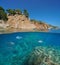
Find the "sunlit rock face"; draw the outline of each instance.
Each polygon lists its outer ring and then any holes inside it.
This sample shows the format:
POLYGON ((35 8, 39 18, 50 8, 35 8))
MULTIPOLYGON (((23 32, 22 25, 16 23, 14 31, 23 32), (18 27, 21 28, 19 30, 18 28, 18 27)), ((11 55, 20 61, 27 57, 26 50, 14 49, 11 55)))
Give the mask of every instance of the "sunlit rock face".
POLYGON ((28 19, 23 15, 17 15, 13 16, 8 16, 9 20, 8 18, 8 23, 9 23, 11 27, 15 28, 28 29, 32 29, 36 28, 34 24, 31 24, 30 20, 28 19))
POLYGON ((9 26, 13 28, 20 29, 28 31, 34 31, 32 30, 43 31, 47 31, 49 27, 49 25, 44 23, 41 24, 37 22, 35 24, 34 21, 32 21, 24 16, 25 15, 16 15, 14 16, 8 16, 8 22, 9 26))
POLYGON ((1 23, 0 22, 0 27, 3 26, 1 27, 6 28, 6 30, 10 31, 11 29, 12 33, 14 31, 47 31, 49 27, 49 25, 44 23, 40 24, 42 23, 38 23, 37 20, 35 24, 34 21, 32 21, 28 18, 23 15, 19 15, 17 14, 13 16, 13 15, 8 16, 8 22, 7 20, 5 24, 4 21, 1 23))
POLYGON ((33 24, 37 27, 35 28, 41 31, 44 31, 48 29, 50 26, 48 24, 41 22, 43 23, 36 21, 37 22, 33 21, 32 20, 33 24))
POLYGON ((2 20, 0 20, 0 28, 6 28, 6 27, 10 25, 6 23, 2 20))

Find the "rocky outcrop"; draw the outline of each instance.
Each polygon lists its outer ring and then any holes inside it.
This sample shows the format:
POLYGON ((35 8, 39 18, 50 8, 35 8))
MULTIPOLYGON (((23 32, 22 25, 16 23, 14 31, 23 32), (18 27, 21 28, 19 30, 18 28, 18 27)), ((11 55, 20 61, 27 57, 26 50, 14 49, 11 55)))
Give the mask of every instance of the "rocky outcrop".
POLYGON ((26 65, 59 65, 60 64, 59 57, 57 54, 58 53, 59 55, 59 52, 53 48, 40 47, 36 47, 29 56, 28 61, 27 59, 26 65))
POLYGON ((37 21, 35 22, 36 21, 32 21, 34 25, 35 25, 38 30, 43 31, 48 30, 48 28, 51 27, 47 24, 42 22, 43 23, 41 23, 37 21))
POLYGON ((28 19, 23 15, 16 15, 14 16, 8 16, 8 23, 10 27, 23 29, 33 29, 37 27, 33 24, 32 25, 29 19, 28 19))
MULTIPOLYGON (((0 23, 0 29, 2 27, 3 28, 7 30, 8 31, 12 31, 10 32, 18 31, 16 32, 20 31, 18 32, 25 31, 48 31, 48 30, 51 26, 45 23, 43 23, 36 21, 37 22, 33 21, 32 21, 25 16, 24 15, 20 15, 16 14, 16 15, 13 16, 13 15, 8 16, 8 20, 5 24, 3 20, 3 23, 0 23)), ((1 20, 1 22, 2 22, 2 21, 1 20)))

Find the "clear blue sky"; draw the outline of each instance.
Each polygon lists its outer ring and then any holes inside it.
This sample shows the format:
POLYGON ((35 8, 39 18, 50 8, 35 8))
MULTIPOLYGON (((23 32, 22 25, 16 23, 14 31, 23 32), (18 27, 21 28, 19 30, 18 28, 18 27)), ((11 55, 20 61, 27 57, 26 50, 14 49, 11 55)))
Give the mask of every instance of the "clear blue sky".
POLYGON ((10 8, 15 9, 16 7, 16 9, 20 8, 22 10, 27 9, 30 15, 30 18, 34 19, 41 20, 47 23, 58 26, 60 27, 60 0, 0 0, 0 6, 4 7, 6 9, 10 8))

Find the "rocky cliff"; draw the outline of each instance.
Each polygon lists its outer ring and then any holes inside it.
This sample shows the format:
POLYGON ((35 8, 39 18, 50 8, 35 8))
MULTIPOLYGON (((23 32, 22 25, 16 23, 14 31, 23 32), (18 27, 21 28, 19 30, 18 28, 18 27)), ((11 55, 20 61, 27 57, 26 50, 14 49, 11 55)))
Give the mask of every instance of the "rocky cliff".
MULTIPOLYGON (((28 31, 47 31, 48 29, 48 28, 52 27, 48 25, 48 24, 40 22, 34 21, 32 21, 28 18, 23 15, 21 15, 15 14, 17 15, 12 16, 14 15, 8 16, 8 21, 5 23, 1 23, 0 21, 0 29, 1 27, 7 30, 8 31, 12 31, 10 32, 14 31, 12 32, 17 31, 17 32, 20 31, 18 32, 25 31, 23 32, 28 31)), ((4 22, 4 21, 3 20, 3 22, 4 22)))
POLYGON ((36 28, 36 26, 30 22, 30 20, 23 15, 17 15, 13 16, 8 16, 8 20, 7 23, 8 23, 10 27, 14 28, 25 29, 31 29, 36 28))

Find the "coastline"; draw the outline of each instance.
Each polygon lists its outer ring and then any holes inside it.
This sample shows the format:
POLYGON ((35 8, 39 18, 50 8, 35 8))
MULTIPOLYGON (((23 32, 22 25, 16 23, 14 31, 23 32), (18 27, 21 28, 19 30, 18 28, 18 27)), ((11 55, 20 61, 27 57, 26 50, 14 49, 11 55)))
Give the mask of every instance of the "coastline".
POLYGON ((7 34, 11 33, 24 32, 45 32, 56 33, 60 33, 60 28, 56 29, 39 29, 41 30, 37 29, 27 29, 15 28, 0 28, 0 34, 7 34))
MULTIPOLYGON (((48 30, 44 31, 36 31, 38 30, 33 31, 29 31, 25 30, 26 31, 22 30, 19 30, 21 31, 8 31, 0 32, 0 34, 9 34, 20 33, 31 33, 29 32, 34 33, 34 32, 37 33, 35 32, 39 33, 37 32, 44 33, 54 33, 52 34, 56 33, 60 33, 60 32, 57 31, 58 30, 54 30, 55 31, 56 31, 58 32, 53 32, 53 30, 48 30)), ((60 29, 58 29, 59 31, 60 29)))
POLYGON ((34 30, 22 29, 15 29, 11 30, 4 30, 0 31, 0 34, 7 34, 12 33, 23 32, 48 32, 48 30, 42 30, 44 31, 38 30, 34 30))

